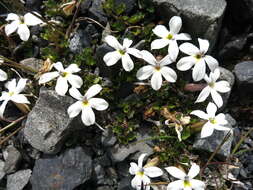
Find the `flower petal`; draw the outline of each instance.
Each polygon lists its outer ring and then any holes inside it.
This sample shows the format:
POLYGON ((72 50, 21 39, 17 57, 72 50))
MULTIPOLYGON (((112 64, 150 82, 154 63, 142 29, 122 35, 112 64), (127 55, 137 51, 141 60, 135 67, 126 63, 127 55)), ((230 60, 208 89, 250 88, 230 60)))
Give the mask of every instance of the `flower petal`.
POLYGON ((197 190, 204 190, 205 188, 205 183, 199 180, 194 179, 190 180, 190 181, 192 189, 197 190))
POLYGON ((119 50, 123 49, 123 47, 114 36, 109 35, 105 37, 105 42, 110 46, 117 50, 119 50))
POLYGON ((191 40, 191 36, 189 34, 185 33, 182 33, 174 35, 175 40, 191 40))
POLYGON ((211 95, 213 100, 218 107, 220 108, 223 104, 223 100, 221 96, 216 90, 212 89, 211 91, 211 95))
POLYGON ((8 77, 6 72, 4 72, 1 68, 0 70, 0 81, 4 81, 7 80, 8 77))
POLYGON ((67 111, 70 118, 74 118, 75 117, 81 112, 82 108, 82 102, 80 101, 78 101, 76 102, 70 106, 69 106, 67 111))
POLYGON ((210 90, 211 91, 209 86, 206 86, 201 92, 198 97, 196 101, 194 102, 196 103, 205 101, 210 94, 210 90))
POLYGON ((133 41, 127 38, 126 37, 123 41, 123 47, 127 49, 128 48, 130 47, 133 42, 133 41))
POLYGON ((89 106, 83 106, 82 109, 82 113, 81 117, 84 124, 87 126, 93 125, 95 122, 95 115, 91 107, 89 106))
POLYGON ((165 26, 161 25, 157 25, 152 31, 154 32, 154 35, 155 33, 158 37, 165 38, 169 35, 169 32, 165 26))
POLYGON ((110 52, 106 54, 105 55, 103 58, 103 59, 107 66, 111 66, 115 64, 120 60, 122 56, 121 55, 118 51, 112 51, 114 52, 110 52))
POLYGON ((77 75, 69 74, 69 77, 68 75, 67 79, 72 86, 76 88, 80 88, 83 84, 83 81, 81 77, 77 75))
POLYGON ((211 71, 214 71, 217 67, 218 69, 218 65, 219 65, 217 60, 211 56, 207 55, 205 55, 204 59, 211 71))
POLYGON ((154 72, 151 78, 151 85, 154 90, 159 90, 161 88, 162 84, 162 76, 160 72, 156 71, 157 72, 154 72))
POLYGON ((5 28, 5 34, 8 36, 17 30, 17 29, 19 25, 19 21, 15 21, 11 22, 11 23, 6 25, 5 28))
POLYGON ((197 164, 193 163, 188 173, 188 175, 190 178, 194 178, 199 174, 200 170, 200 168, 197 164))
POLYGON ((61 62, 57 62, 53 64, 53 66, 56 70, 60 72, 64 72, 64 68, 62 63, 61 62))
POLYGON ((184 71, 188 70, 195 64, 196 60, 195 58, 191 56, 186 56, 188 57, 184 57, 180 59, 177 63, 177 69, 181 71, 184 71))
POLYGON ((27 79, 21 78, 20 78, 17 84, 15 92, 18 94, 23 91, 26 85, 27 79))
POLYGON ((147 63, 148 63, 152 65, 156 65, 156 61, 157 62, 154 56, 149 52, 145 50, 143 50, 141 51, 142 57, 147 63))
POLYGON ((169 40, 167 39, 163 39, 165 38, 161 39, 157 39, 152 41, 151 46, 151 50, 155 49, 159 49, 163 48, 169 44, 169 40))
POLYGON ((75 64, 70 64, 65 70, 65 72, 72 73, 76 73, 82 70, 77 66, 79 65, 75 64))
POLYGON ((133 48, 128 48, 127 51, 127 53, 132 55, 138 58, 142 58, 142 55, 140 50, 133 48))
POLYGON ((9 99, 5 100, 4 100, 1 105, 0 108, 0 117, 3 118, 3 115, 7 104, 9 100, 9 99))
POLYGON ((94 96, 98 94, 102 89, 101 85, 97 84, 96 84, 92 86, 91 86, 85 94, 85 98, 89 99, 94 96))
POLYGON ((231 89, 229 83, 226 81, 220 81, 216 83, 215 84, 214 89, 219 92, 224 93, 229 92, 231 89))
POLYGON ((20 94, 15 94, 17 95, 13 95, 11 98, 12 101, 17 103, 21 103, 22 105, 22 103, 26 104, 30 104, 30 103, 26 97, 24 95, 20 94))
POLYGON ((154 71, 154 67, 150 65, 146 65, 148 66, 141 67, 137 72, 136 76, 138 79, 139 80, 145 80, 150 77, 153 73, 154 71))
POLYGON ((143 189, 146 190, 150 190, 150 185, 151 181, 149 177, 145 175, 142 177, 143 187, 143 189))
POLYGON ((152 178, 154 177, 158 177, 164 174, 163 173, 163 172, 160 168, 156 167, 146 167, 148 168, 144 168, 144 174, 152 178))
POLYGON ((210 77, 212 82, 215 82, 219 79, 220 75, 220 70, 221 69, 217 68, 212 72, 210 73, 210 77))
POLYGON ((97 110, 101 111, 107 109, 109 105, 108 102, 101 98, 92 98, 90 99, 89 100, 90 105, 91 103, 91 107, 97 110))
POLYGON ((184 179, 186 175, 183 171, 176 167, 172 166, 173 167, 166 167, 165 170, 171 175, 176 178, 184 180, 184 179))
POLYGON ((175 62, 178 56, 179 52, 179 50, 178 45, 176 40, 172 40, 169 45, 168 52, 170 56, 172 61, 175 62))
POLYGON ((169 54, 167 55, 160 61, 159 60, 159 65, 162 66, 168 65, 174 62, 172 61, 174 60, 172 60, 170 55, 169 54))
POLYGON ((68 90, 68 86, 67 79, 63 77, 60 76, 57 80, 55 88, 55 90, 59 95, 64 96, 68 90))
POLYGON ((69 93, 72 97, 78 100, 82 101, 84 98, 79 91, 80 90, 75 89, 77 88, 72 87, 71 89, 70 87, 69 93))
POLYGON ((170 19, 169 23, 170 31, 172 34, 177 34, 180 30, 182 26, 182 21, 180 17, 178 16, 174 16, 170 19))
POLYGON ((200 49, 200 51, 204 54, 208 51, 209 47, 209 41, 207 40, 202 39, 198 38, 199 45, 200 49))
POLYGON ((19 21, 20 19, 18 15, 13 13, 9 13, 7 16, 6 21, 19 21))
POLYGON ((225 115, 223 113, 219 113, 215 118, 216 121, 217 119, 217 122, 221 125, 226 125, 228 122, 226 119, 225 115))
POLYGON ((141 168, 143 167, 143 161, 145 157, 147 154, 141 154, 138 159, 138 167, 141 168))
POLYGON ((209 119, 208 115, 204 112, 200 110, 195 110, 193 111, 189 114, 194 115, 202 119, 208 120, 209 119))
POLYGON ((206 109, 207 113, 209 117, 214 118, 217 110, 217 107, 214 103, 210 102, 209 102, 206 109))
POLYGON ((130 165, 129 172, 131 175, 135 175, 139 170, 139 168, 137 164, 133 162, 131 162, 130 165))
POLYGON ((172 82, 172 83, 176 82, 177 78, 177 75, 175 71, 170 68, 166 66, 163 66, 160 70, 160 71, 162 75, 168 82, 172 82))
POLYGON ((176 180, 176 181, 169 183, 167 187, 167 190, 180 190, 184 189, 184 184, 183 180, 176 180))
POLYGON ((140 176, 136 175, 132 180, 131 182, 131 186, 135 189, 137 190, 141 190, 142 188, 142 178, 140 176))
POLYGON ((122 57, 122 65, 124 69, 124 70, 129 72, 129 71, 133 70, 134 66, 134 64, 131 58, 128 53, 125 53, 122 57))
POLYGON ((59 74, 56 70, 55 72, 51 72, 45 73, 44 74, 40 76, 39 83, 39 84, 43 84, 48 82, 59 76, 59 74))
POLYGON ((212 134, 214 130, 213 126, 211 126, 213 125, 209 123, 211 122, 207 122, 202 128, 201 133, 201 138, 205 138, 212 135, 212 134))
POLYGON ((186 42, 179 46, 180 51, 181 51, 186 54, 189 55, 195 55, 200 53, 199 47, 198 49, 195 45, 194 45, 190 43, 186 42))
POLYGON ((13 91, 16 87, 16 79, 12 79, 12 80, 5 83, 5 89, 6 87, 9 91, 13 91))
POLYGON ((26 24, 20 24, 18 27, 17 33, 19 34, 21 40, 26 41, 29 39, 30 35, 30 31, 26 24))
POLYGON ((221 131, 226 131, 233 130, 231 128, 225 127, 221 125, 215 124, 217 125, 212 126, 214 127, 214 129, 221 131))
POLYGON ((24 23, 29 26, 33 26, 43 23, 43 21, 39 18, 34 15, 35 14, 39 16, 40 16, 38 13, 34 12, 34 14, 28 13, 24 15, 24 23))
POLYGON ((203 79, 204 79, 206 72, 206 65, 203 59, 202 59, 198 61, 195 65, 193 69, 192 76, 194 81, 199 81, 203 79))

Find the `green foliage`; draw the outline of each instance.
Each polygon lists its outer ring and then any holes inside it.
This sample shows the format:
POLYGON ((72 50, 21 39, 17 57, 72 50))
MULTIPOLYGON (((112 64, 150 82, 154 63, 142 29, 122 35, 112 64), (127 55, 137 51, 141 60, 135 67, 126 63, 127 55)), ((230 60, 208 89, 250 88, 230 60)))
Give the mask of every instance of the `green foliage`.
POLYGON ((59 9, 60 5, 60 1, 50 0, 45 0, 47 1, 43 1, 45 8, 45 12, 46 16, 50 17, 54 17, 55 16, 60 15, 60 11, 59 9))
POLYGON ((93 66, 97 63, 96 62, 94 58, 94 53, 92 48, 84 48, 82 52, 79 54, 75 55, 75 57, 72 63, 79 65, 77 66, 85 65, 89 66, 93 66))

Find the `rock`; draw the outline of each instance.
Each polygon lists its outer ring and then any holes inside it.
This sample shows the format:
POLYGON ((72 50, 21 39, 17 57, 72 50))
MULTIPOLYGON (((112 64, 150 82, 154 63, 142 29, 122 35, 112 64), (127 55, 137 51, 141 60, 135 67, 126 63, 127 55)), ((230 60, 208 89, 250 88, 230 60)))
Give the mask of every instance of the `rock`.
POLYGON ((70 38, 69 45, 70 51, 74 53, 80 53, 82 52, 84 48, 90 47, 91 43, 91 36, 85 31, 79 29, 78 31, 77 29, 77 33, 76 31, 71 39, 70 38))
POLYGON ((70 135, 71 130, 76 130, 84 127, 79 117, 72 119, 68 116, 67 110, 70 105, 74 103, 74 101, 71 97, 65 96, 59 96, 55 91, 42 89, 40 92, 39 98, 36 103, 32 110, 29 114, 25 125, 24 132, 25 137, 32 146, 37 149, 45 153, 49 154, 53 154, 58 153, 65 139, 70 135))
POLYGON ((7 176, 7 190, 22 190, 26 185, 28 183, 31 176, 32 171, 29 169, 25 170, 21 170, 13 174, 7 176))
MULTIPOLYGON (((221 144, 224 138, 227 134, 230 131, 222 131, 214 130, 214 133, 210 136, 206 138, 200 138, 200 134, 198 134, 193 145, 193 148, 200 151, 207 152, 211 153, 215 151, 217 147, 221 144)), ((225 142, 217 153, 216 156, 218 156, 220 159, 225 160, 227 156, 229 156, 230 155, 231 147, 233 139, 233 128, 235 127, 236 123, 236 122, 229 114, 225 114, 228 124, 224 126, 232 129, 232 133, 231 135, 226 142, 225 142)))
POLYGON ((188 1, 182 0, 153 0, 157 7, 157 12, 162 18, 164 21, 168 22, 172 16, 179 15, 182 17, 184 32, 187 32, 195 38, 199 37, 202 38, 210 40, 210 48, 211 50, 217 40, 217 36, 219 32, 221 25, 226 6, 226 0, 186 0, 188 1))
POLYGON ((0 160, 0 182, 1 180, 5 175, 4 166, 5 165, 4 161, 0 160))
MULTIPOLYGON (((43 62, 44 62, 43 60, 35 58, 28 58, 26 59, 25 59, 21 61, 20 60, 20 64, 24 65, 25 66, 29 67, 38 72, 41 67, 43 66, 43 62)), ((22 70, 28 74, 33 74, 35 73, 26 70, 22 70)))
POLYGON ((26 8, 37 11, 41 10, 40 9, 41 4, 42 6, 42 0, 26 0, 26 8))
POLYGON ((83 14, 87 13, 88 10, 91 5, 92 1, 93 0, 84 0, 86 1, 82 1, 80 7, 80 12, 83 14))
POLYGON ((113 146, 116 142, 117 140, 113 133, 111 129, 106 129, 103 133, 101 137, 101 142, 104 147, 108 147, 113 146))
POLYGON ((119 181, 118 190, 135 190, 131 187, 131 183, 132 177, 127 177, 123 178, 123 179, 119 181))
POLYGON ((238 91, 241 97, 240 101, 244 102, 248 102, 247 100, 252 98, 253 88, 253 61, 244 61, 235 65, 234 70, 234 71, 236 78, 237 85, 238 91))
POLYGON ((104 25, 107 23, 107 18, 105 12, 103 10, 103 6, 104 0, 93 0, 92 5, 89 9, 89 16, 93 18, 97 21, 104 25))
POLYGON ((116 0, 114 1, 116 5, 124 4, 125 5, 125 9, 126 10, 123 12, 128 14, 135 8, 136 4, 136 0, 116 0))
POLYGON ((35 161, 35 165, 33 171, 31 179, 32 189, 35 190, 49 189, 60 190, 72 190, 76 187, 90 179, 92 171, 92 161, 90 156, 80 147, 75 148, 66 150, 65 152, 58 156, 51 157, 47 158, 43 158, 35 161))
POLYGON ((20 153, 14 146, 10 145, 4 150, 4 154, 5 162, 4 169, 3 169, 6 174, 9 174, 15 172, 22 157, 20 153))

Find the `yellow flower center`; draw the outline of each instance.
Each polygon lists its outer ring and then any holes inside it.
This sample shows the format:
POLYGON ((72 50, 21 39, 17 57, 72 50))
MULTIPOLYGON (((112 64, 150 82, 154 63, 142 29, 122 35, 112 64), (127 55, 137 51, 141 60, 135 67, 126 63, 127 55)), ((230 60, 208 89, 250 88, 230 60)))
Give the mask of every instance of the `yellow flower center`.
POLYGON ((209 86, 212 88, 214 88, 215 83, 214 82, 210 82, 212 83, 209 83, 209 86))
POLYGON ((187 187, 191 187, 191 184, 189 180, 184 180, 184 187, 187 188, 187 187))
POLYGON ((118 52, 122 55, 123 55, 127 52, 124 50, 118 50, 118 52))
POLYGON ((136 175, 141 176, 145 175, 144 174, 144 172, 142 171, 138 171, 136 174, 136 175))
POLYGON ((213 118, 209 118, 209 120, 212 124, 216 124, 218 122, 213 118))
POLYGON ((197 60, 198 61, 204 56, 200 54, 198 54, 194 56, 197 60))
POLYGON ((82 102, 83 106, 88 106, 89 104, 88 100, 85 100, 82 102))
POLYGON ((160 71, 161 67, 158 65, 155 66, 156 71, 160 71))
POLYGON ((13 96, 14 94, 14 92, 9 92, 9 94, 8 92, 9 96, 13 96))
POLYGON ((63 77, 68 77, 66 76, 70 73, 66 72, 62 72, 60 75, 63 77))
POLYGON ((168 36, 166 38, 170 40, 174 37, 173 36, 172 34, 168 34, 168 36))
POLYGON ((19 16, 20 20, 20 24, 24 24, 24 17, 23 16, 19 16))

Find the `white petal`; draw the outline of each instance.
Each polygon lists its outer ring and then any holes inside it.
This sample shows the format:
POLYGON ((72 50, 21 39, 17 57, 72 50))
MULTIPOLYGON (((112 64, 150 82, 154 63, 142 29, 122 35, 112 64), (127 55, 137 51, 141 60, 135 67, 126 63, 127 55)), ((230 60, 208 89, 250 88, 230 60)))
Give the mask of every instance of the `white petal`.
POLYGON ((122 46, 114 36, 109 35, 105 37, 105 42, 110 46, 117 50, 120 50, 124 48, 122 46))
POLYGON ((165 170, 171 175, 176 178, 184 180, 184 179, 186 175, 184 172, 176 167, 172 167, 174 166, 170 167, 166 167, 165 170))
POLYGON ((135 189, 137 190, 141 190, 142 188, 142 178, 140 176, 136 175, 132 180, 131 182, 131 186, 135 189))
POLYGON ((220 76, 220 70, 221 69, 217 68, 212 72, 210 73, 210 77, 212 82, 216 82, 220 76))
POLYGON ((215 126, 214 124, 214 129, 221 131, 226 131, 233 130, 227 127, 225 127, 221 125, 216 124, 215 126))
POLYGON ((210 102, 209 102, 206 109, 207 113, 209 117, 214 118, 217 110, 217 107, 214 103, 210 102))
POLYGON ((134 175, 138 172, 139 168, 137 164, 133 162, 130 163, 129 173, 132 175, 134 175))
POLYGON ((7 99, 8 100, 4 100, 1 105, 0 108, 0 117, 3 118, 3 115, 7 104, 9 100, 7 99))
POLYGON ((208 115, 204 112, 200 110, 195 110, 193 111, 189 114, 194 115, 202 119, 208 120, 209 119, 208 115))
POLYGON ((229 83, 226 81, 220 81, 214 84, 216 85, 214 87, 216 91, 223 93, 229 92, 231 89, 229 83))
POLYGON ((204 59, 211 71, 214 71, 217 67, 218 69, 218 61, 214 58, 212 56, 206 55, 204 58, 204 59))
POLYGON ((154 56, 149 52, 145 50, 143 50, 141 51, 142 57, 146 62, 147 62, 152 65, 156 65, 156 60, 154 56))
POLYGON ((121 55, 118 51, 112 51, 114 52, 110 52, 106 54, 105 55, 103 58, 103 59, 107 66, 111 66, 115 64, 120 60, 122 56, 121 55))
POLYGON ((13 95, 11 98, 12 101, 18 103, 30 104, 30 103, 27 98, 23 95, 21 94, 16 94, 18 95, 13 95))
POLYGON ((161 25, 157 25, 152 31, 158 36, 162 38, 166 38, 169 34, 169 32, 165 26, 161 25))
POLYGON ((82 110, 82 114, 81 116, 83 123, 87 126, 93 125, 95 122, 95 115, 91 107, 89 106, 83 106, 82 110))
POLYGON ((67 77, 67 79, 72 86, 76 88, 80 88, 82 86, 83 82, 82 78, 80 76, 71 74, 67 77))
POLYGON ((206 82, 208 84, 212 82, 213 82, 211 78, 206 75, 208 74, 205 74, 204 79, 206 82))
POLYGON ((223 100, 220 94, 215 90, 211 90, 211 94, 212 98, 216 105, 220 108, 223 104, 223 100))
POLYGON ((189 34, 185 33, 182 33, 174 35, 174 38, 177 40, 191 40, 191 36, 189 34))
POLYGON ((181 51, 186 54, 189 55, 195 55, 200 53, 200 50, 194 45, 190 43, 186 42, 179 46, 180 51, 181 51))
POLYGON ((222 113, 218 114, 215 118, 215 121, 216 119, 218 123, 222 125, 226 125, 228 122, 226 119, 225 115, 222 113))
POLYGON ((10 98, 9 93, 5 91, 3 91, 1 97, 0 96, 0 101, 3 101, 8 99, 9 101, 10 98))
POLYGON ((173 62, 176 61, 177 57, 178 57, 179 51, 178 45, 176 41, 177 40, 172 40, 169 45, 168 52, 173 62))
POLYGON ((186 56, 188 57, 184 57, 180 59, 177 63, 177 69, 181 71, 184 71, 188 70, 195 64, 196 60, 195 58, 191 56, 186 56))
POLYGON ((138 159, 138 167, 141 168, 143 167, 143 161, 145 157, 147 154, 141 154, 138 159))
POLYGON ((79 91, 80 90, 75 89, 77 88, 72 87, 71 89, 70 87, 69 93, 72 97, 76 99, 81 101, 81 99, 82 101, 84 97, 83 97, 79 91))
POLYGON ((20 19, 18 15, 13 13, 9 13, 7 16, 6 21, 19 21, 20 19))
POLYGON ((194 102, 198 103, 196 102, 201 102, 205 101, 210 94, 210 90, 211 91, 209 86, 206 86, 201 92, 198 97, 196 101, 194 102))
POLYGON ((131 58, 128 53, 125 53, 122 57, 122 65, 124 69, 124 70, 129 72, 130 71, 134 68, 134 64, 131 58))
POLYGON ((72 73, 76 73, 82 70, 77 66, 79 65, 75 64, 70 64, 65 70, 65 72, 72 73))
POLYGON ((4 81, 7 80, 8 76, 7 77, 7 73, 0 69, 0 81, 4 81))
POLYGON ((176 82, 177 78, 177 75, 175 71, 168 67, 164 66, 160 69, 160 71, 162 75, 168 82, 172 82, 172 83, 176 82))
MULTIPOLYGON (((28 13, 24 15, 24 23, 29 26, 33 26, 43 23, 43 21, 34 15, 30 13, 28 13)), ((34 14, 36 14, 40 16, 38 13, 34 12, 34 14)))
POLYGON ((151 78, 151 85, 154 90, 159 90, 161 88, 162 84, 162 77, 161 73, 157 71, 158 72, 154 72, 151 78))
POLYGON ((204 54, 208 51, 209 47, 209 41, 207 40, 202 39, 198 38, 199 45, 200 49, 200 51, 204 54))
POLYGON ((21 78, 20 78, 17 84, 15 92, 18 94, 19 93, 23 91, 26 85, 27 79, 21 78))
POLYGON ((168 184, 167 189, 168 190, 183 190, 184 188, 184 184, 183 180, 178 180, 173 182, 172 182, 168 184))
POLYGON ((163 173, 163 172, 160 168, 156 167, 146 167, 148 168, 144 168, 144 174, 152 178, 154 177, 158 177, 164 174, 163 173))
POLYGON ((91 107, 97 110, 101 111, 107 109, 109 105, 108 102, 107 103, 104 99, 100 98, 92 98, 90 99, 89 100, 90 105, 91 103, 91 107))
POLYGON ((64 68, 62 63, 60 62, 56 62, 58 63, 54 63, 53 66, 56 70, 60 72, 64 72, 64 68))
POLYGON ((199 180, 193 179, 191 180, 190 181, 191 185, 194 190, 204 190, 205 186, 205 183, 199 180))
POLYGON ((14 91, 16 87, 16 79, 12 79, 12 80, 5 83, 5 88, 6 88, 10 91, 14 91))
POLYGON ((162 38, 164 39, 157 39, 153 41, 152 40, 151 46, 151 50, 156 49, 160 49, 168 45, 170 41, 171 40, 166 39, 162 38))
POLYGON ((196 164, 195 163, 193 164, 192 165, 188 173, 188 175, 190 178, 194 178, 198 175, 200 171, 200 167, 196 164))
POLYGON ((123 47, 127 49, 128 48, 130 47, 133 42, 133 41, 127 38, 126 37, 123 41, 123 47))
POLYGON ((204 79, 204 77, 206 73, 206 65, 203 59, 202 59, 198 61, 195 65, 193 69, 192 76, 194 81, 199 81, 203 79, 204 79))
POLYGON ((138 58, 142 58, 142 55, 140 50, 133 48, 128 48, 127 51, 127 53, 132 55, 138 58))
POLYGON ((11 22, 11 23, 6 25, 5 28, 5 32, 7 36, 8 36, 17 30, 17 29, 19 25, 19 21, 15 21, 11 22))
POLYGON ((182 26, 182 21, 180 17, 178 16, 174 16, 170 19, 169 23, 170 31, 172 34, 177 34, 180 30, 182 26))
POLYGON ((59 73, 55 71, 56 72, 49 72, 44 74, 40 76, 39 83, 39 84, 43 84, 48 82, 59 76, 59 73))
POLYGON ((69 107, 67 111, 70 118, 74 118, 75 117, 81 112, 82 108, 82 102, 80 101, 78 101, 76 102, 70 106, 69 107))
POLYGON ((60 76, 57 80, 55 88, 55 90, 59 95, 64 96, 68 90, 68 86, 67 79, 63 77, 60 76))
POLYGON ((160 61, 159 60, 159 65, 162 66, 168 65, 172 63, 173 63, 173 62, 170 55, 169 54, 167 55, 160 61))
POLYGON ((18 27, 17 33, 19 34, 21 40, 26 41, 28 40, 30 36, 30 32, 29 29, 26 24, 20 24, 18 27))
POLYGON ((150 190, 150 185, 151 181, 149 177, 145 175, 142 177, 142 180, 144 188, 142 189, 146 190, 150 190))
POLYGON ((136 76, 138 79, 139 80, 144 80, 148 78, 152 75, 154 71, 154 67, 150 65, 146 65, 148 66, 141 67, 137 72, 136 76))
POLYGON ((96 84, 92 86, 91 86, 85 94, 85 96, 88 100, 89 99, 94 96, 98 94, 102 89, 101 85, 97 84, 96 84))
POLYGON ((201 134, 201 138, 205 138, 206 137, 211 136, 214 130, 213 126, 208 122, 202 127, 201 134))

